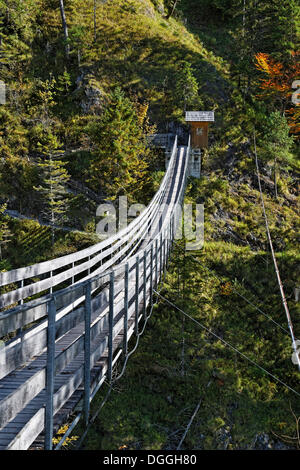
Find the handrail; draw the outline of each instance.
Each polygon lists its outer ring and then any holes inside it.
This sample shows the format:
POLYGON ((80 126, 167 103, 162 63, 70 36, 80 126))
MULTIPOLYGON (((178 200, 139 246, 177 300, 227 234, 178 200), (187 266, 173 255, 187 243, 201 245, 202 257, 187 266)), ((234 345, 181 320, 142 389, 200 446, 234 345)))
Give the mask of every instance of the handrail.
MULTIPOLYGON (((51 293, 39 299, 34 300, 25 304, 19 305, 9 310, 0 313, 0 319, 5 318, 21 311, 25 311, 32 308, 35 308, 48 302, 51 297, 51 293)), ((97 280, 108 275, 107 271, 93 274, 87 277, 83 280, 79 281, 68 287, 61 289, 55 293, 56 297, 65 292, 87 284, 90 279, 97 280)), ((135 225, 141 220, 141 216, 146 213, 146 212, 155 201, 155 197, 159 193, 157 192, 150 203, 140 216, 135 219, 124 229, 117 234, 119 235, 134 223, 135 225)), ((162 185, 164 184, 164 180, 166 181, 168 176, 168 172, 170 173, 172 166, 171 160, 174 160, 176 152, 174 151, 175 147, 177 148, 177 135, 176 137, 172 155, 168 169, 161 184, 162 185)), ((190 142, 191 138, 190 135, 186 152, 187 157, 186 159, 184 172, 187 177, 188 162, 190 154, 190 142)), ((144 251, 142 249, 133 256, 126 258, 126 260, 118 264, 119 267, 124 266, 128 262, 130 262, 139 254, 144 251)), ((160 238, 158 233, 152 240, 151 244, 154 245, 156 240, 160 238)), ((165 219, 162 228, 161 226, 161 231, 163 231, 169 220, 165 219)), ((85 252, 87 248, 73 254, 72 255, 85 252)), ((30 268, 37 265, 47 263, 47 261, 36 265, 30 266, 30 268)), ((0 280, 2 275, 8 274, 5 272, 0 274, 0 280)), ((184 192, 184 187, 182 187, 181 193, 184 192)), ((116 238, 116 235, 108 239, 116 238)), ((57 258, 58 259, 64 259, 65 257, 57 258)), ((93 245, 92 248, 99 245, 93 245)), ((18 268, 22 270, 27 268, 18 268)), ((175 212, 173 210, 171 216, 175 212)), ((8 271, 11 272, 18 270, 8 271)))
MULTIPOLYGON (((57 268, 57 261, 60 262, 59 267, 67 265, 79 259, 83 259, 112 244, 116 240, 121 238, 126 235, 147 216, 149 211, 159 197, 166 184, 168 178, 170 174, 170 169, 171 165, 170 165, 164 176, 159 189, 152 199, 150 203, 142 213, 125 227, 116 234, 92 246, 68 255, 64 255, 64 256, 25 267, 19 268, 5 272, 0 273, 0 286, 2 286, 48 272, 57 268)), ((171 160, 174 161, 177 148, 177 135, 173 147, 171 160)))
MULTIPOLYGON (((146 310, 152 301, 153 290, 162 279, 179 219, 176 209, 178 204, 182 202, 186 181, 190 147, 190 140, 187 148, 178 150, 176 138, 170 163, 159 189, 146 210, 127 227, 114 236, 105 241, 104 264, 70 286, 0 313, 0 330, 5 334, 28 325, 32 327, 23 330, 22 335, 7 342, 0 352, 0 367, 1 386, 10 391, 0 396, 0 448, 15 449, 27 448, 44 429, 46 449, 52 448, 53 426, 53 416, 68 400, 79 387, 84 383, 84 399, 83 412, 87 415, 90 401, 106 377, 110 382, 113 365, 119 358, 118 348, 127 352, 127 343, 134 333, 138 335, 140 321, 146 318, 146 310), (29 403, 32 414, 21 415, 29 403), (14 381, 10 382, 10 371, 16 373, 14 381), (41 393, 46 398, 45 408, 41 403, 41 393), (40 355, 47 348, 47 361, 40 355), (168 201, 168 205, 159 207, 163 201, 168 201), (149 226, 153 231, 148 239, 149 226), (103 365, 99 370, 99 360, 103 365), (16 432, 15 438, 9 437, 16 432)), ((102 242, 97 245, 96 255, 90 262, 103 255, 98 250, 102 242)), ((86 271, 89 262, 83 262, 78 268, 86 271)), ((77 269, 67 270, 61 274, 68 276, 77 269)), ((31 286, 40 286, 39 281, 31 286)))
MULTIPOLYGON (((160 204, 165 194, 177 151, 177 136, 175 137, 170 164, 165 174, 159 189, 146 209, 128 225, 114 235, 104 240, 97 244, 80 251, 51 260, 39 263, 26 267, 0 273, 0 287, 47 273, 51 275, 47 278, 12 290, 3 294, 0 300, 0 307, 4 307, 53 287, 83 272, 96 264, 106 257, 113 254, 121 245, 126 244, 130 247, 133 243, 129 236, 130 235, 138 234, 140 230, 143 230, 143 224, 147 223, 155 218, 160 204), (68 269, 58 274, 53 276, 53 271, 90 257, 96 255, 95 257, 74 267, 68 269)), ((138 239, 137 235, 134 240, 138 239)))

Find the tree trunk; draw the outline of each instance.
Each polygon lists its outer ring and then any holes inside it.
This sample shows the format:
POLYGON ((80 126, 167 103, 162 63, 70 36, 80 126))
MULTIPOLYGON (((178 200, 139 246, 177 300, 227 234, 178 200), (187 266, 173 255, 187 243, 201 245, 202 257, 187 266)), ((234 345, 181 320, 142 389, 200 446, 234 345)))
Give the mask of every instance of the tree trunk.
POLYGON ((69 60, 70 48, 68 41, 69 39, 68 28, 67 26, 65 13, 64 4, 63 0, 59 0, 60 4, 60 11, 61 13, 62 23, 64 34, 65 41, 66 43, 65 48, 67 60, 68 58, 69 60))
POLYGON ((167 21, 174 13, 177 5, 178 0, 175 0, 173 4, 173 5, 172 9, 170 6, 169 12, 166 17, 167 21))
POLYGON ((96 42, 97 36, 96 30, 97 26, 96 9, 97 0, 94 0, 94 42, 96 42))

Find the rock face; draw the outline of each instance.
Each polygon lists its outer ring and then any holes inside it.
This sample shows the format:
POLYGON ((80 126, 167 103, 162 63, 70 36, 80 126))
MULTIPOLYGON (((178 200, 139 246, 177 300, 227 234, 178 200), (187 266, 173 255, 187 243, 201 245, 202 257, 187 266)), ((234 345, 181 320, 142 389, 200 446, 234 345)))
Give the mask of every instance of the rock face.
POLYGON ((292 449, 280 441, 276 442, 266 433, 256 434, 253 444, 251 448, 257 450, 287 450, 292 449))
POLYGON ((96 114, 100 114, 103 108, 105 100, 105 95, 100 85, 96 80, 94 76, 90 71, 86 70, 82 70, 81 75, 77 77, 76 83, 77 87, 76 92, 80 94, 80 106, 83 112, 86 114, 93 112, 96 114))
POLYGON ((232 437, 230 432, 230 428, 228 426, 224 426, 218 430, 216 438, 217 438, 217 445, 218 449, 220 449, 227 450, 229 445, 232 443, 232 437))
POLYGON ((187 129, 182 124, 172 121, 167 123, 167 132, 178 136, 178 141, 179 145, 186 145, 188 140, 189 133, 187 129))
POLYGON ((95 86, 89 85, 87 85, 84 90, 85 96, 85 97, 81 102, 81 107, 84 113, 89 113, 93 110, 100 110, 102 109, 103 101, 103 95, 100 89, 95 86))

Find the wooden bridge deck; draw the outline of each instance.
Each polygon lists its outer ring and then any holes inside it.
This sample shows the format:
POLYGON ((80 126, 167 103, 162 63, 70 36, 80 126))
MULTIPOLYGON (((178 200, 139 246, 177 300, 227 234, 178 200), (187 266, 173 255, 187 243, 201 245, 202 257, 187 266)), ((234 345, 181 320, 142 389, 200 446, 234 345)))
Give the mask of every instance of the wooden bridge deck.
POLYGON ((5 292, 1 297, 0 336, 3 340, 14 334, 13 339, 5 340, 0 352, 0 449, 24 449, 41 447, 52 449, 52 436, 68 418, 79 401, 84 412, 88 414, 90 401, 104 379, 111 381, 114 364, 126 353, 129 338, 138 332, 139 324, 145 317, 147 308, 152 302, 152 292, 160 280, 169 255, 178 219, 175 206, 182 201, 187 173, 189 147, 178 148, 176 138, 169 167, 159 190, 146 210, 119 234, 81 252, 44 263, 0 274, 0 286, 6 286, 5 292), (64 286, 69 279, 73 283, 68 287, 64 286), (35 293, 41 297, 31 300, 35 293))

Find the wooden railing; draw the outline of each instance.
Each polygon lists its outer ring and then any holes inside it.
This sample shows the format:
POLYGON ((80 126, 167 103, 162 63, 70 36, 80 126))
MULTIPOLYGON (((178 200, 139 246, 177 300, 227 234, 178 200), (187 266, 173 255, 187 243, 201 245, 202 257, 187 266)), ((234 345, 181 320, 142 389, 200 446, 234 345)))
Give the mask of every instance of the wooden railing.
POLYGON ((179 218, 176 206, 182 202, 187 174, 189 147, 177 149, 176 139, 168 169, 157 193, 142 214, 116 235, 96 245, 76 253, 43 263, 1 274, 1 285, 12 289, 1 296, 2 308, 19 301, 25 302, 0 314, 0 336, 4 341, 0 350, 0 449, 27 449, 40 433, 44 432, 44 444, 46 449, 51 449, 53 433, 59 423, 57 416, 72 401, 82 399, 82 413, 88 418, 90 402, 105 377, 111 381, 113 367, 122 352, 126 355, 130 336, 138 333, 140 321, 145 318, 147 309, 153 300, 153 290, 161 280, 171 248, 179 218), (72 280, 72 285, 54 292, 65 280, 72 280), (28 300, 33 294, 39 294, 40 298, 28 300), (15 288, 17 282, 23 282, 23 286, 15 288), (51 293, 41 294, 50 289, 51 293))

